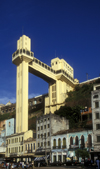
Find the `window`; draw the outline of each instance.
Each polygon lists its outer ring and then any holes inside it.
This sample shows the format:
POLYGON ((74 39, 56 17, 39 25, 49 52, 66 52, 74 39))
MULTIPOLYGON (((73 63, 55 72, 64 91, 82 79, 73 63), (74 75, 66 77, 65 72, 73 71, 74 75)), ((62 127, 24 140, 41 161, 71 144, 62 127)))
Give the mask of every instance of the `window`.
POLYGON ((53 147, 56 147, 56 139, 54 139, 53 142, 53 147))
POLYGON ((92 147, 92 138, 90 134, 88 136, 88 142, 87 146, 90 147, 92 147))
POLYGON ((50 126, 50 124, 48 124, 48 129, 50 126))
POLYGON ((35 149, 35 142, 34 144, 34 151, 35 149))
POLYGON ((50 136, 50 132, 48 132, 48 136, 50 136))
POLYGON ((61 139, 59 137, 58 142, 58 146, 60 149, 61 145, 61 139))
POLYGON ((78 136, 76 136, 75 141, 75 145, 78 145, 78 136))
POLYGON ((43 142, 41 142, 41 147, 43 147, 43 142))
POLYGON ((26 148, 25 148, 27 151, 27 145, 26 143, 26 148))
POLYGON ((100 136, 97 136, 97 142, 100 142, 100 136))
POLYGON ((96 87, 96 90, 99 90, 100 88, 100 86, 96 87))
POLYGON ((66 138, 63 138, 63 148, 66 147, 66 138))
POLYGON ((38 148, 40 146, 39 142, 38 144, 38 148))
POLYGON ((38 127, 38 132, 40 129, 40 127, 38 127))
POLYGON ((11 124, 9 121, 9 126, 10 128, 11 124))
POLYGON ((41 126, 41 130, 43 130, 43 126, 41 126))
POLYGON ((48 141, 48 146, 50 146, 50 141, 48 141))
POLYGON ((44 125, 44 129, 46 129, 46 125, 44 125))
POLYGON ((98 98, 98 95, 94 95, 93 98, 98 98))
POLYGON ((100 129, 100 124, 96 124, 96 130, 100 129))
POLYGON ((46 133, 44 133, 44 138, 46 138, 46 133))
POLYGON ((82 134, 81 139, 81 146, 80 144, 81 148, 84 148, 84 136, 82 134))
POLYGON ((73 139, 74 138, 70 137, 70 145, 73 145, 73 139))
POLYGON ((38 133, 38 138, 40 138, 40 135, 38 133))
POLYGON ((96 119, 99 119, 99 113, 96 113, 96 119))
POLYGON ((99 108, 99 102, 95 102, 95 108, 99 108))
POLYGON ((46 142, 44 142, 44 146, 46 146, 46 142))

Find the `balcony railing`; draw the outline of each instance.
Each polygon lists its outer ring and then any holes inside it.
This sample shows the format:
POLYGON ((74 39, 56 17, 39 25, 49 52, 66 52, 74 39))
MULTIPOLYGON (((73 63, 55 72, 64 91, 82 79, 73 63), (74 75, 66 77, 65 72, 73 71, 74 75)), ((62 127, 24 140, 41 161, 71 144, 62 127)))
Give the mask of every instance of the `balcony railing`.
POLYGON ((17 156, 18 153, 10 153, 10 157, 17 156))
POLYGON ((92 147, 92 143, 88 143, 87 145, 88 149, 90 147, 92 147))
POLYGON ((33 57, 34 55, 34 53, 30 51, 23 49, 19 49, 21 50, 18 50, 12 54, 13 59, 16 55, 20 54, 24 54, 23 53, 29 56, 33 57))
POLYGON ((61 146, 54 146, 51 148, 56 149, 61 149, 61 146))
POLYGON ((75 149, 79 148, 79 145, 69 145, 69 149, 75 149))
POLYGON ((27 150, 27 153, 32 153, 32 150, 27 150))
POLYGON ((80 144, 80 148, 85 148, 85 144, 80 144))
POLYGON ((23 145, 23 141, 22 142, 21 140, 20 145, 23 145))
POLYGON ((62 145, 62 149, 66 148, 67 146, 66 145, 62 145))

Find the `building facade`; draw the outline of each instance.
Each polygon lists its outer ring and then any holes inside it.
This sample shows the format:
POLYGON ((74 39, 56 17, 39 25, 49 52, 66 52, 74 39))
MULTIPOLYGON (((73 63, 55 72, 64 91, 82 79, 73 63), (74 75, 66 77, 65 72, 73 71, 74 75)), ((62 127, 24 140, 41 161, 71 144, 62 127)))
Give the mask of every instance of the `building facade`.
POLYGON ((11 119, 5 120, 0 122, 0 156, 4 158, 5 157, 6 149, 6 137, 10 135, 15 133, 15 119, 13 118, 11 119))
MULTIPOLYGON (((36 126, 36 130, 37 136, 36 141, 37 145, 36 143, 36 150, 37 148, 36 154, 41 154, 42 156, 42 154, 46 155, 46 154, 51 154, 51 137, 52 135, 53 134, 60 130, 64 130, 69 129, 69 121, 64 118, 62 118, 54 114, 53 114, 49 113, 51 114, 44 115, 38 118, 37 117, 36 126)), ((50 155, 50 159, 51 157, 51 155, 50 155)))
MULTIPOLYGON (((70 130, 60 131, 52 135, 51 144, 52 158, 52 162, 57 161, 65 162, 67 157, 69 157, 74 160, 78 160, 77 159, 76 155, 75 154, 75 150, 79 149, 83 149, 86 148, 90 153, 93 145, 93 135, 92 130, 86 130, 86 131, 81 129, 79 129, 74 130, 76 129, 72 130, 72 131, 70 130)), ((81 158, 78 159, 80 162, 81 160, 81 158)))
POLYGON ((93 91, 91 93, 91 100, 92 110, 92 114, 93 130, 93 139, 94 151, 91 153, 94 155, 94 159, 98 158, 99 156, 100 158, 100 84, 95 84, 93 87, 93 91))
POLYGON ((36 147, 36 139, 32 136, 34 136, 34 134, 32 130, 29 130, 29 131, 21 133, 13 134, 7 137, 6 138, 6 158, 8 157, 14 160, 14 158, 16 162, 19 161, 28 161, 28 162, 33 160, 34 156, 34 154, 36 147))

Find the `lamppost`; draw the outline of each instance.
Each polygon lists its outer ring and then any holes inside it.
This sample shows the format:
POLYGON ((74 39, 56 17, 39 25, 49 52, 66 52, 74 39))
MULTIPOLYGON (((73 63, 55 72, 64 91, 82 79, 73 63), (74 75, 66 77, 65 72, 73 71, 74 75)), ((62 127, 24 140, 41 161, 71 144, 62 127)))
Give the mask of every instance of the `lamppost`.
POLYGON ((40 135, 42 136, 42 141, 44 138, 45 142, 44 141, 45 145, 45 160, 47 164, 47 157, 46 144, 46 139, 47 139, 46 135, 42 135, 44 134, 40 135))

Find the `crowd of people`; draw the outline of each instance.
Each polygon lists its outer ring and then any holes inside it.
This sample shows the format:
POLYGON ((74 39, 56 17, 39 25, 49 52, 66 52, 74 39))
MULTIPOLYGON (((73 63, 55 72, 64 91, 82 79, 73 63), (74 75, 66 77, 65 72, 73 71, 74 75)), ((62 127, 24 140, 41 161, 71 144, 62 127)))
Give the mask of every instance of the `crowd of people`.
POLYGON ((32 167, 33 164, 28 162, 20 162, 16 163, 12 162, 4 162, 3 164, 2 162, 2 167, 6 168, 7 169, 12 169, 21 167, 22 168, 27 168, 25 169, 32 167))

